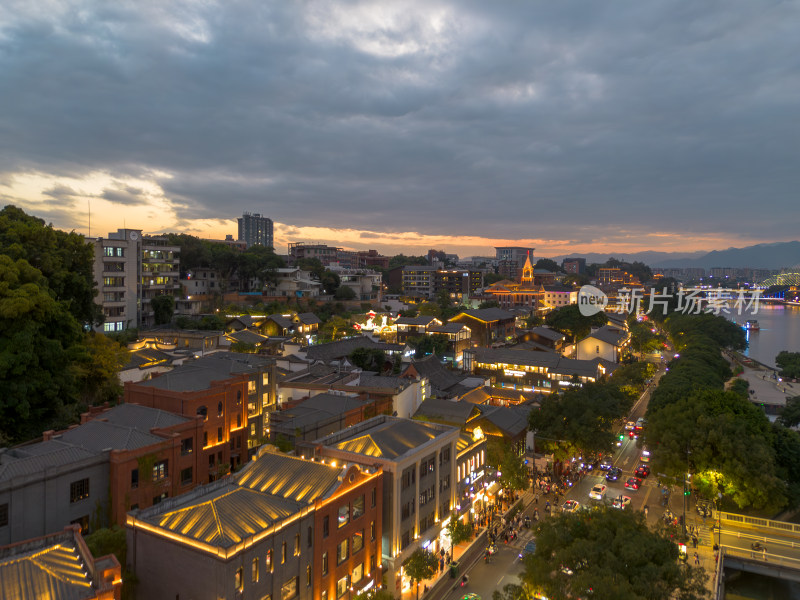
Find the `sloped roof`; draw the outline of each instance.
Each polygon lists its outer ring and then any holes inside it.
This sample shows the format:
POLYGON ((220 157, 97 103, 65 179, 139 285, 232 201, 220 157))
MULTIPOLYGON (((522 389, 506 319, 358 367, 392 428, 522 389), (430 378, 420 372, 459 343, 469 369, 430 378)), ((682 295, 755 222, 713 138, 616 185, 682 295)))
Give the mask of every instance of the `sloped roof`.
POLYGON ((299 458, 276 453, 264 453, 231 478, 211 483, 136 513, 139 519, 169 531, 218 547, 227 548, 267 529, 276 523, 293 515, 316 500, 330 495, 340 484, 341 469, 299 458))
POLYGON ((173 357, 166 353, 155 349, 147 348, 143 348, 139 350, 134 350, 129 352, 129 361, 121 368, 124 370, 154 366, 157 364, 168 365, 173 361, 173 357))
POLYGON ((213 494, 201 502, 164 513, 155 523, 162 528, 208 544, 225 548, 237 544, 244 539, 268 528, 276 522, 290 516, 302 508, 302 504, 295 501, 263 494, 251 489, 231 485, 225 492, 213 494))
POLYGON ((487 404, 493 399, 500 399, 515 403, 528 403, 537 399, 538 395, 533 392, 528 392, 506 388, 497 388, 485 386, 476 388, 461 396, 461 400, 475 404, 487 404))
POLYGON ((409 380, 394 376, 382 376, 362 373, 359 377, 357 385, 359 387, 366 387, 383 389, 398 390, 405 389, 409 384, 409 380))
POLYGON ((286 317, 279 313, 268 315, 267 319, 274 322, 283 329, 291 329, 295 326, 290 317, 286 317))
POLYGON ((67 539, 63 536, 42 538, 42 546, 28 542, 24 546, 26 551, 22 550, 23 545, 19 544, 7 549, 0 557, 0 598, 7 600, 27 600, 35 598, 51 598, 61 600, 82 600, 95 597, 96 591, 93 587, 93 582, 83 564, 84 560, 78 549, 76 541, 67 539))
POLYGON ((363 336, 359 336, 329 343, 309 346, 305 349, 307 358, 314 360, 320 360, 326 362, 342 358, 347 356, 354 350, 360 348, 377 348, 380 346, 370 338, 363 336))
POLYGON ((618 328, 607 325, 603 326, 583 339, 593 338, 615 346, 618 346, 623 343, 628 336, 626 332, 618 328))
POLYGON ((434 419, 458 426, 464 425, 472 414, 476 411, 476 405, 465 401, 454 401, 443 399, 438 399, 430 398, 422 402, 413 417, 425 417, 430 419, 434 419))
POLYGON ((303 325, 307 325, 320 324, 321 323, 320 319, 313 313, 309 312, 303 313, 298 313, 297 317, 303 325))
MULTIPOLYGON (((503 320, 514 319, 514 315, 508 311, 495 307, 490 308, 466 310, 458 314, 463 314, 486 322, 490 322, 503 320)), ((460 315, 456 315, 454 318, 458 317, 460 315)))
POLYGON ((88 458, 97 457, 98 453, 82 448, 73 446, 57 440, 52 440, 18 448, 10 449, 0 455, 0 481, 7 480, 20 476, 29 475, 41 472, 48 468, 65 466, 88 458))
POLYGON ((278 412, 276 416, 271 416, 274 430, 280 429, 284 431, 304 428, 344 414, 349 411, 365 405, 369 403, 353 397, 323 393, 314 396, 291 408, 278 412))
POLYGON ((566 339, 566 336, 562 333, 556 330, 546 327, 542 326, 538 326, 531 329, 531 333, 535 334, 542 337, 549 339, 553 341, 558 341, 566 339))
POLYGON ((188 361, 169 372, 165 373, 146 381, 136 383, 135 385, 175 391, 195 391, 209 389, 212 382, 224 380, 235 376, 241 373, 251 373, 270 364, 270 359, 254 355, 229 352, 216 352, 198 359, 188 361))
POLYGON ((390 459, 397 459, 443 433, 439 426, 422 422, 403 419, 389 419, 351 437, 333 444, 331 447, 372 457, 390 459))
POLYGON ((237 342, 254 345, 262 343, 268 339, 268 336, 261 335, 260 333, 247 329, 243 329, 238 331, 226 334, 227 337, 237 342))
POLYGON ((488 421, 504 434, 510 437, 514 437, 528 429, 528 416, 532 407, 532 405, 507 407, 501 406, 482 405, 478 407, 481 412, 481 416, 477 419, 471 422, 471 426, 480 426, 481 421, 488 421))
POLYGON ((454 334, 459 332, 465 328, 470 329, 466 324, 457 322, 449 322, 440 326, 433 326, 429 327, 428 332, 433 333, 454 334))
POLYGON ((149 431, 154 428, 170 427, 192 419, 173 413, 136 404, 125 404, 118 405, 100 414, 96 419, 110 422, 118 425, 132 427, 145 431, 149 431))
POLYGON ((73 444, 92 451, 99 452, 109 449, 131 450, 163 442, 164 438, 130 427, 121 426, 102 421, 92 420, 74 429, 68 430, 62 433, 59 438, 63 442, 73 444))
POLYGON ((449 370, 442 364, 440 359, 434 354, 422 359, 413 360, 411 364, 421 376, 428 379, 432 387, 444 391, 460 383, 465 378, 449 370))

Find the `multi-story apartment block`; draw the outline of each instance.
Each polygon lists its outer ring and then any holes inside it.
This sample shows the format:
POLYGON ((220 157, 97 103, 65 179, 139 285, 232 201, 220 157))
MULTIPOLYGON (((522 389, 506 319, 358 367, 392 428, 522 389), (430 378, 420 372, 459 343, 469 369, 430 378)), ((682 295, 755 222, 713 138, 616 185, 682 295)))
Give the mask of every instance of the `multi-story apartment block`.
POLYGON ((425 547, 435 552, 450 548, 443 525, 456 506, 457 474, 456 467, 457 447, 460 433, 459 428, 381 415, 320 439, 315 442, 298 444, 298 453, 329 461, 355 463, 370 467, 379 466, 383 471, 383 564, 390 592, 398 596, 408 579, 403 573, 402 564, 415 549, 425 547))
POLYGON ((450 297, 459 301, 467 297, 483 286, 483 272, 479 270, 449 269, 441 269, 431 266, 405 266, 402 270, 402 288, 403 294, 420 298, 429 299, 436 297, 440 292, 446 292, 450 297))
POLYGON ((179 247, 170 245, 166 238, 160 237, 143 236, 141 230, 120 229, 106 238, 87 238, 87 242, 93 244, 95 250, 94 273, 99 293, 98 299, 102 306, 106 323, 97 327, 97 331, 116 332, 131 328, 145 328, 154 325, 153 313, 149 303, 156 295, 167 294, 175 297, 180 290, 179 273, 179 247))
POLYGON ((496 247, 496 256, 498 273, 513 280, 519 280, 521 276, 523 267, 527 259, 533 257, 534 248, 516 247, 496 247))
POLYGON ((562 268, 566 273, 571 274, 584 274, 586 270, 586 258, 566 258, 562 260, 562 268))
POLYGON ((131 402, 190 417, 203 416, 203 435, 199 449, 208 461, 202 467, 202 478, 211 480, 248 461, 267 434, 266 414, 275 408, 276 380, 273 359, 255 355, 225 352, 216 353, 183 364, 171 371, 141 382, 125 382, 125 401, 131 402))
POLYGON ((319 259, 323 265, 328 266, 332 263, 339 262, 338 252, 343 250, 342 248, 334 247, 323 244, 315 244, 303 242, 288 243, 288 252, 290 264, 296 264, 296 261, 303 259, 319 259))
POLYGON ((328 464, 264 451, 237 474, 151 508, 132 512, 127 519, 128 564, 138 578, 137 593, 138 598, 237 598, 243 600, 281 599, 286 600, 335 600, 381 583, 381 557, 383 478, 380 469, 328 461, 328 464))
POLYGON ((255 245, 260 245, 269 248, 274 248, 273 237, 273 221, 269 218, 257 213, 252 214, 248 212, 244 212, 242 217, 238 218, 238 240, 245 242, 248 248, 255 245))

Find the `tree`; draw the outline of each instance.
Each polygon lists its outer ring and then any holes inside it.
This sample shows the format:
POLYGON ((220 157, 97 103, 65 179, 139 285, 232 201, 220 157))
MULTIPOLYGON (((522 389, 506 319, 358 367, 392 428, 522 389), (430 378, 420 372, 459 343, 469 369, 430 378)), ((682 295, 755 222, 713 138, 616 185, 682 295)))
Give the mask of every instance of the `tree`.
POLYGON ((387 361, 386 355, 383 350, 372 348, 357 348, 350 353, 349 358, 354 365, 366 371, 383 371, 385 365, 387 361))
POLYGON ((800 352, 795 352, 781 351, 776 357, 776 364, 781 370, 781 376, 788 378, 800 378, 800 352))
POLYGON ((551 272, 556 273, 560 271, 560 266, 554 261, 550 259, 545 258, 541 258, 534 264, 534 269, 543 269, 551 272))
POLYGON ((481 302, 478 307, 480 309, 494 308, 498 308, 500 307, 499 303, 495 300, 489 300, 487 301, 481 302))
POLYGON ((784 426, 789 428, 796 427, 800 422, 800 396, 795 396, 788 399, 785 406, 781 409, 779 419, 784 426))
POLYGON ((425 256, 406 256, 401 253, 390 258, 389 265, 390 269, 401 266, 419 265, 424 266, 430 264, 425 256))
POLYGON ((418 600, 419 594, 418 584, 422 581, 432 578, 437 573, 438 560, 432 552, 426 549, 418 548, 403 563, 404 569, 416 591, 416 597, 418 600))
POLYGON ((499 481, 501 486, 509 493, 526 489, 529 484, 528 473, 521 456, 512 451, 506 451, 500 464, 500 474, 499 481))
POLYGON ((154 320, 157 325, 166 324, 170 323, 174 312, 175 304, 174 297, 167 294, 161 294, 151 299, 150 303, 154 314, 154 320))
POLYGON ((530 585, 523 583, 519 585, 510 583, 503 586, 502 592, 498 590, 494 590, 492 594, 492 600, 537 600, 533 590, 530 585))
POLYGON ((408 343, 415 351, 416 358, 422 358, 431 354, 435 354, 440 357, 444 356, 448 349, 450 343, 448 337, 443 334, 426 335, 416 336, 408 339, 408 343))
POLYGON ((545 321, 550 327, 572 337, 573 341, 577 341, 583 338, 589 334, 593 326, 600 327, 606 324, 607 319, 605 313, 601 312, 591 316, 585 316, 581 314, 578 305, 574 304, 562 307, 547 314, 545 321))
POLYGON ((598 508, 593 510, 561 514, 540 524, 536 542, 536 551, 524 557, 524 570, 521 576, 523 584, 553 600, 586 597, 589 589, 594 600, 700 600, 708 597, 709 593, 705 586, 707 577, 702 569, 678 561, 679 551, 674 542, 663 533, 649 529, 641 512, 625 511, 609 508, 598 508))
POLYGON ((418 305, 419 316, 428 316, 439 317, 441 313, 441 308, 438 303, 429 302, 425 302, 418 305))
POLYGON ((354 596, 354 600, 395 600, 393 594, 384 587, 373 587, 368 590, 360 593, 354 596))
POLYGON ((614 448, 615 436, 613 430, 614 422, 627 414, 632 405, 631 397, 613 383, 589 383, 582 387, 569 390, 562 396, 550 395, 542 400, 539 409, 532 410, 529 417, 530 428, 536 432, 537 440, 560 458, 565 458, 576 455, 590 455, 608 452, 614 448))
POLYGON ((472 538, 473 532, 472 526, 453 516, 448 524, 447 529, 451 542, 451 555, 452 553, 452 547, 468 541, 472 538))
POLYGON ((338 300, 351 300, 356 298, 356 293, 351 287, 347 286, 339 286, 334 293, 334 297, 338 300))
POLYGON ((493 273, 488 273, 484 275, 484 285, 488 287, 489 286, 501 281, 508 279, 509 278, 501 274, 493 273))
POLYGON ((120 398, 123 388, 118 374, 130 358, 130 353, 123 345, 113 339, 101 334, 90 331, 85 334, 84 344, 87 351, 84 360, 76 363, 76 374, 82 402, 89 405, 96 405, 105 402, 115 403, 120 398))
POLYGON ((335 341, 342 338, 350 332, 351 327, 348 321, 340 316, 334 315, 327 321, 320 326, 318 332, 318 338, 322 341, 335 341))

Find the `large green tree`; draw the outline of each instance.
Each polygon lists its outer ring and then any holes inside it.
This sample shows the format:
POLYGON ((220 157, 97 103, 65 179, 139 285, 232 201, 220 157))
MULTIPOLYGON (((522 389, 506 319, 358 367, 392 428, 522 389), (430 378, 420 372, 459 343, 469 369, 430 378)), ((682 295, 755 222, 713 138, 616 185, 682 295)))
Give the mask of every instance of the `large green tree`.
POLYGON ((575 513, 564 513, 539 525, 536 540, 536 551, 524 557, 524 570, 521 577, 523 584, 553 600, 563 600, 589 597, 595 600, 700 600, 710 596, 705 584, 707 577, 702 568, 690 566, 678 560, 679 552, 675 543, 664 534, 649 529, 642 513, 608 508, 599 508, 575 513))
POLYGON ((795 352, 781 351, 776 357, 776 364, 781 370, 781 376, 789 378, 800 378, 800 352, 795 352))
POLYGON ((592 383, 579 388, 570 390, 561 396, 553 394, 542 399, 540 408, 530 412, 529 423, 537 438, 537 442, 561 458, 582 454, 589 455, 611 451, 614 447, 615 434, 613 430, 614 422, 628 413, 632 403, 630 395, 612 383, 592 383))
POLYGON ((438 565, 438 559, 431 551, 421 548, 417 548, 406 560, 403 564, 404 569, 416 591, 416 597, 419 598, 419 591, 418 584, 422 581, 432 578, 436 574, 438 565))
POLYGON ((601 312, 591 316, 585 316, 581 314, 578 305, 574 304, 562 307, 547 314, 545 318, 545 323, 552 328, 572 337, 573 341, 577 341, 583 338, 590 333, 592 327, 602 327, 607 321, 605 313, 601 312))

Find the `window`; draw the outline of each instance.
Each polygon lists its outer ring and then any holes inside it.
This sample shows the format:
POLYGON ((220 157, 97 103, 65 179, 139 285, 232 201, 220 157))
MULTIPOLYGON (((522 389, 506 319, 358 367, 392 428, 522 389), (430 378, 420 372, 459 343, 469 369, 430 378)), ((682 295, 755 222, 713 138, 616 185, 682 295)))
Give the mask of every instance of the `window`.
POLYGON ((357 519, 363 515, 365 510, 365 497, 362 495, 353 500, 352 509, 352 516, 353 520, 357 519))
POLYGON ((181 455, 187 455, 193 452, 193 438, 186 438, 181 441, 181 455))
POLYGON ((208 446, 208 432, 204 431, 203 434, 203 446, 204 448, 208 446))
POLYGON ((353 570, 352 575, 352 582, 355 584, 359 583, 363 578, 363 563, 359 563, 353 570))
POLYGON ((222 427, 218 427, 217 434, 217 442, 220 443, 223 441, 223 431, 222 427))
POLYGON ((348 576, 346 575, 337 581, 337 598, 344 596, 348 589, 349 585, 348 576))
POLYGON ((375 486, 372 490, 371 495, 371 507, 375 507, 376 506, 377 496, 377 490, 375 486))
POLYGON ((209 457, 209 467, 212 468, 214 467, 215 463, 215 456, 214 454, 210 454, 209 457))
POLYGON ((139 473, 138 468, 131 470, 131 488, 134 489, 138 488, 139 480, 139 473))
POLYGON ((299 577, 293 577, 283 584, 281 588, 281 600, 290 600, 294 598, 298 595, 299 581, 299 577))
POLYGON ((371 521, 370 526, 370 539, 374 541, 376 536, 376 528, 375 521, 371 521))
POLYGON ((349 506, 350 505, 346 504, 338 508, 338 528, 345 526, 349 521, 349 506))
POLYGON ((327 590, 323 590, 321 593, 321 600, 328 600, 328 594, 327 590))
POLYGON ((242 416, 241 414, 237 414, 236 419, 237 424, 237 428, 241 428, 242 426, 242 416))
POLYGON ((344 539, 337 547, 337 564, 341 564, 342 562, 346 561, 349 555, 348 548, 348 539, 344 539))
POLYGON ((3 503, 5 504, 0 504, 0 527, 7 526, 9 521, 9 516, 8 503, 3 503))
POLYGON ((328 553, 324 552, 322 556, 322 565, 321 563, 322 575, 324 576, 328 574, 328 553))
POLYGON ((300 535, 299 533, 295 535, 294 546, 294 556, 299 556, 300 552, 300 535))
POLYGON ((287 554, 287 546, 286 541, 282 542, 281 551, 281 564, 284 564, 286 560, 287 554))
POLYGON ((306 573, 307 587, 310 587, 312 582, 311 571, 311 567, 309 564, 306 568, 306 573))
POLYGON ((352 549, 353 555, 359 551, 363 548, 363 544, 364 530, 362 530, 354 534, 352 538, 352 549))
POLYGON ((166 478, 168 475, 168 460, 163 460, 155 463, 153 467, 152 477, 153 481, 159 481, 166 478))
POLYGON ((237 591, 241 592, 243 589, 243 568, 239 567, 235 573, 235 580, 234 584, 237 591))
POLYGON ((218 417, 222 417, 224 413, 223 412, 223 404, 224 403, 220 402, 218 404, 218 417))
POLYGON ((312 527, 309 526, 307 530, 307 546, 310 548, 313 544, 313 531, 312 527))
POLYGON ((252 562, 251 573, 251 577, 253 584, 259 581, 259 558, 254 558, 252 562))
POLYGON ((153 498, 153 505, 159 504, 163 500, 168 498, 168 494, 169 493, 165 492, 160 495, 153 498))
POLYGON ((410 542, 410 533, 411 532, 407 531, 402 534, 401 539, 401 548, 404 548, 408 546, 410 542))
POLYGON ((202 416, 205 421, 207 418, 207 407, 205 406, 199 406, 196 412, 197 415, 202 416))
POLYGON ((266 554, 265 564, 266 570, 270 573, 274 572, 273 571, 273 550, 269 549, 266 554))
POLYGON ((324 516, 323 521, 323 537, 326 538, 329 536, 329 516, 324 516))
POLYGON ((181 485, 188 485, 192 483, 193 477, 193 467, 187 467, 189 468, 182 469, 180 473, 181 479, 181 485))
POLYGON ((82 535, 87 535, 89 526, 89 515, 85 515, 81 517, 70 522, 72 524, 76 524, 80 526, 82 535))
POLYGON ((74 503, 89 497, 89 479, 87 478, 70 483, 70 502, 74 503))

